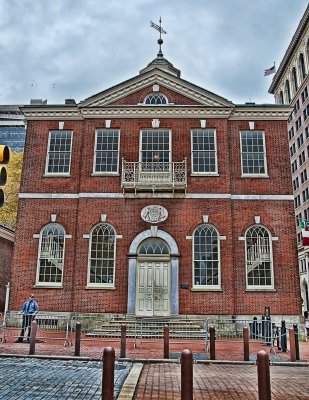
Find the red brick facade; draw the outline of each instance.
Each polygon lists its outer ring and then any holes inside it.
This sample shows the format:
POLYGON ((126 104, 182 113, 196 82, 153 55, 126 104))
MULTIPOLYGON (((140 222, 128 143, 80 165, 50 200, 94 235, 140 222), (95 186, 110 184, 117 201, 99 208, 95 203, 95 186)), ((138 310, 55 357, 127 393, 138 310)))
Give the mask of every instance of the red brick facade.
MULTIPOLYGON (((178 311, 180 315, 249 315, 262 314, 265 305, 270 305, 272 315, 299 315, 301 302, 299 291, 294 216, 288 146, 286 135, 286 108, 278 106, 275 111, 270 107, 246 106, 235 106, 220 98, 157 69, 145 74, 156 82, 161 75, 188 87, 188 91, 174 90, 160 82, 160 90, 174 105, 147 107, 141 104, 152 89, 152 84, 137 90, 125 91, 114 100, 101 105, 98 101, 107 95, 103 93, 74 107, 83 116, 75 117, 65 116, 66 106, 55 108, 47 106, 35 109, 26 106, 23 110, 27 119, 27 131, 12 276, 11 310, 17 310, 30 291, 34 292, 42 310, 59 312, 110 313, 128 313, 129 249, 136 236, 150 229, 150 224, 141 218, 141 209, 154 203, 168 210, 168 219, 158 224, 158 229, 170 235, 176 242, 179 250, 178 279, 178 311), (172 162, 187 160, 187 190, 180 193, 153 191, 123 193, 121 186, 121 160, 138 161, 140 148, 140 130, 152 128, 153 117, 160 119, 160 129, 170 129, 172 162), (192 236, 196 228, 202 224, 205 215, 220 234, 221 290, 192 290, 192 236), (115 285, 113 289, 87 289, 89 238, 85 237, 100 220, 101 213, 106 215, 106 222, 112 226, 120 237, 116 240, 115 285), (248 290, 246 284, 245 233, 249 227, 255 225, 255 216, 259 216, 261 225, 267 228, 273 238, 272 243, 274 286, 273 290, 248 290), (62 288, 37 287, 36 283, 39 237, 42 228, 51 221, 51 214, 56 215, 56 222, 63 226, 68 237, 65 242, 65 257, 62 288), (191 129, 200 129, 202 118, 207 120, 207 129, 216 129, 217 146, 218 176, 195 176, 191 174, 191 129), (249 130, 249 121, 255 121, 254 129, 265 132, 268 178, 245 178, 241 176, 240 130, 249 130), (92 176, 96 129, 105 127, 105 120, 111 120, 111 128, 120 130, 119 176, 92 176), (64 129, 73 131, 70 177, 44 177, 49 130, 59 130, 59 121, 64 121, 64 129), (97 117, 87 115, 88 110, 98 112, 97 117), (207 104, 207 98, 213 99, 213 104, 207 104), (200 92, 205 96, 198 101, 200 92)), ((131 82, 142 82, 142 74, 131 82)), ((123 84, 123 90, 130 85, 129 81, 123 84)), ((121 84, 113 90, 121 90, 121 84)))
POLYGON ((3 311, 5 307, 6 286, 10 280, 10 274, 12 258, 13 254, 14 238, 14 234, 12 230, 7 228, 3 226, 0 226, 0 311, 3 311))

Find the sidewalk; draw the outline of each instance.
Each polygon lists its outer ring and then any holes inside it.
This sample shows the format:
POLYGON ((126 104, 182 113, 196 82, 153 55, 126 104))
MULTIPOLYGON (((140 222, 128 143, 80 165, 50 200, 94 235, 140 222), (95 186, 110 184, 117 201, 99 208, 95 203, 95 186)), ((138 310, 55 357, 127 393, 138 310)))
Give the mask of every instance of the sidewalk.
MULTIPOLYGON (((250 343, 250 362, 243 362, 243 342, 216 342, 216 361, 209 361, 209 354, 205 350, 205 342, 170 343, 170 356, 174 359, 163 361, 163 341, 150 340, 147 342, 137 343, 136 347, 132 342, 127 344, 126 358, 134 363, 130 373, 128 369, 122 377, 125 382, 115 395, 118 400, 150 400, 154 399, 165 400, 175 399, 180 400, 181 384, 181 366, 179 362, 181 351, 185 348, 189 348, 192 352, 196 362, 193 366, 194 388, 194 400, 213 399, 219 400, 258 399, 257 384, 257 368, 254 362, 257 352, 262 349, 268 352, 273 365, 270 366, 272 395, 272 400, 297 399, 309 399, 309 342, 300 342, 300 355, 301 361, 293 364, 289 362, 290 352, 283 353, 278 351, 274 353, 270 347, 262 345, 258 342, 250 343)), ((36 357, 43 358, 67 358, 54 361, 65 369, 65 363, 71 368, 101 360, 104 347, 111 346, 115 348, 116 357, 120 356, 120 341, 81 341, 81 354, 82 360, 74 357, 74 346, 63 346, 63 342, 50 339, 36 343, 36 357)), ((23 384, 25 396, 18 399, 37 397, 41 399, 67 399, 82 398, 95 400, 99 398, 101 379, 96 379, 92 386, 91 391, 81 397, 82 391, 81 387, 67 375, 67 382, 61 383, 61 397, 40 397, 39 393, 33 391, 33 384, 31 380, 23 384)), ((22 357, 21 360, 33 360, 33 356, 27 358, 29 351, 29 343, 15 343, 9 337, 7 343, 0 343, 0 364, 4 366, 3 361, 13 356, 22 357)), ((13 368, 19 366, 19 360, 10 365, 10 384, 13 390, 18 381, 12 382, 14 374, 13 368)), ((55 378, 53 383, 48 379, 49 388, 54 393, 58 393, 56 389, 50 386, 60 384, 55 378)), ((41 370, 51 361, 45 360, 36 360, 41 370)), ((14 397, 4 397, 0 389, 0 399, 14 399, 14 397)), ((101 361, 95 366, 101 375, 101 361)), ((116 365, 122 365, 118 361, 116 365)), ((6 383, 4 378, 2 385, 6 383)))

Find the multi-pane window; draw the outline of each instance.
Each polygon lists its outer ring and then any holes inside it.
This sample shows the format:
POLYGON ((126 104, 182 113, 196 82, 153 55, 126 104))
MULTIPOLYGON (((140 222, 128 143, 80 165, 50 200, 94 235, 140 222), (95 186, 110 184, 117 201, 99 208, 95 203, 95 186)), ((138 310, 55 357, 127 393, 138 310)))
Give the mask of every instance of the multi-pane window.
POLYGON ((142 171, 170 171, 170 165, 169 165, 171 157, 170 152, 170 130, 164 130, 158 129, 156 130, 143 130, 141 133, 141 147, 140 160, 142 163, 142 171))
POLYGON ((294 67, 293 66, 292 73, 292 77, 294 92, 296 93, 298 89, 298 85, 297 78, 296 68, 294 67))
POLYGON ((168 100, 167 100, 166 96, 161 93, 151 93, 146 98, 145 97, 144 104, 151 105, 159 105, 168 104, 168 100))
POLYGON ((291 100, 290 84, 288 80, 287 79, 285 85, 285 89, 287 104, 290 104, 291 100))
POLYGON ((119 130, 109 129, 97 129, 96 133, 95 154, 94 173, 118 173, 119 147, 119 130))
POLYGON ((289 130, 288 134, 289 136, 289 140, 291 140, 293 138, 294 134, 294 128, 293 127, 289 130))
POLYGON ((299 62, 300 72, 302 80, 304 80, 307 74, 306 71, 305 62, 303 53, 301 53, 299 57, 299 62))
POLYGON ((290 147, 290 156, 292 157, 296 152, 296 148, 295 141, 290 147))
POLYGON ((309 188, 307 187, 306 189, 302 191, 303 204, 305 202, 309 199, 309 188))
POLYGON ((303 184, 306 180, 307 182, 307 171, 306 169, 302 171, 300 175, 301 179, 301 184, 303 184))
POLYGON ((305 151, 302 151, 300 155, 299 156, 299 166, 301 166, 305 161, 306 156, 305 155, 305 151))
POLYGON ((102 286, 113 287, 114 285, 115 256, 116 237, 114 229, 109 224, 100 224, 95 226, 91 233, 90 238, 89 261, 88 286, 102 286))
POLYGON ((72 144, 72 131, 67 131, 62 130, 58 131, 50 131, 49 136, 49 140, 47 158, 46 170, 46 174, 62 174, 66 175, 70 173, 71 150, 72 144))
POLYGON ((302 146, 304 142, 303 133, 301 133, 299 137, 297 139, 297 145, 298 149, 302 146))
POLYGON ((304 102, 308 97, 308 89, 306 86, 305 88, 301 94, 302 102, 304 102))
POLYGON ((294 205, 296 210, 298 207, 300 207, 301 203, 301 199, 300 195, 297 195, 294 199, 294 205))
POLYGON ((297 160, 294 160, 291 165, 292 173, 295 173, 297 169, 297 160))
POLYGON ((302 119, 300 115, 299 117, 296 121, 295 124, 296 130, 297 132, 300 128, 302 124, 302 119))
POLYGON ((63 227, 56 223, 51 223, 43 228, 40 235, 39 258, 38 262, 37 283, 47 284, 62 284, 64 261, 65 232, 63 227))
POLYGON ((220 260, 219 237, 217 230, 213 226, 206 224, 208 225, 201 225, 195 230, 193 238, 193 252, 194 256, 193 263, 193 286, 202 288, 205 287, 220 288, 220 260))
POLYGON ((299 187, 299 179, 297 176, 293 181, 293 190, 296 191, 299 187))
POLYGON ((246 246, 246 251, 247 285, 248 288, 273 288, 273 271, 272 258, 271 237, 268 231, 264 227, 256 225, 248 229, 245 236, 246 246))
POLYGON ((192 131, 191 141, 192 147, 192 172, 195 173, 205 174, 212 173, 217 173, 217 163, 216 140, 216 133, 214 129, 196 129, 192 131))
POLYGON ((303 112, 304 122, 309 116, 309 103, 304 110, 303 112))
POLYGON ((264 131, 240 131, 241 139, 241 149, 242 171, 242 175, 263 175, 267 174, 266 163, 266 157, 264 135, 264 131))

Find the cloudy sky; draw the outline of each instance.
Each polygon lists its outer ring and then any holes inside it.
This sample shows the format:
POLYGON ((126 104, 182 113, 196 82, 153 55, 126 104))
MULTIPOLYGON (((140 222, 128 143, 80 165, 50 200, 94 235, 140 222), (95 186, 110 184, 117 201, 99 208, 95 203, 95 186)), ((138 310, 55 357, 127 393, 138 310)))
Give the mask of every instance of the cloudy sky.
POLYGON ((48 99, 48 104, 63 103, 65 98, 72 98, 79 101, 132 77, 138 75, 139 71, 155 58, 158 50, 158 32, 149 26, 150 19, 157 23, 162 16, 162 27, 167 31, 162 49, 165 57, 181 70, 182 78, 216 93, 236 103, 251 101, 258 103, 273 103, 273 96, 267 93, 273 76, 263 77, 264 69, 272 66, 275 61, 278 66, 308 4, 308 0, 51 0, 0 0, 0 104, 28 104, 31 98, 48 99))

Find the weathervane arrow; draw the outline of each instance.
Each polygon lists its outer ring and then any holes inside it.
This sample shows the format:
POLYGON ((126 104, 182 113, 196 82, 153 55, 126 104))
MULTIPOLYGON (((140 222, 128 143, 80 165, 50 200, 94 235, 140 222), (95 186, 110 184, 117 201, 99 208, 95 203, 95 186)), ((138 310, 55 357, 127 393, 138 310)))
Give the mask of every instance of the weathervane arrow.
POLYGON ((160 20, 160 26, 151 21, 150 22, 150 26, 154 28, 155 29, 161 33, 159 34, 166 34, 168 33, 164 30, 163 29, 161 26, 161 17, 160 20))

